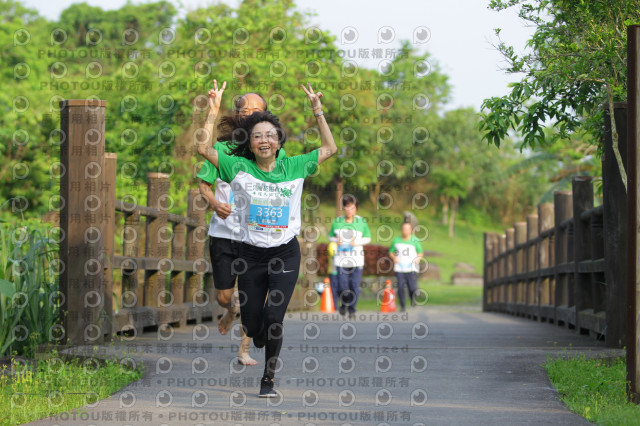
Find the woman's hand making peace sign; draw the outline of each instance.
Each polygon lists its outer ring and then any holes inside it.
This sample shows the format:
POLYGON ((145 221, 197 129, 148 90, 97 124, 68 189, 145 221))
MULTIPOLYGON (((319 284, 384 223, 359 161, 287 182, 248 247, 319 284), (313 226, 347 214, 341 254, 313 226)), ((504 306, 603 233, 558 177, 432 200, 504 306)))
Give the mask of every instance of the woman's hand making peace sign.
POLYGON ((304 91, 307 95, 311 103, 312 108, 314 113, 314 115, 322 112, 322 105, 319 99, 324 95, 320 92, 315 93, 312 88, 310 83, 307 83, 308 89, 303 85, 301 86, 304 91))
POLYGON ((311 103, 314 115, 316 117, 321 139, 321 146, 318 150, 318 166, 337 152, 337 147, 334 140, 322 110, 322 105, 320 99, 323 95, 321 92, 314 92, 310 83, 308 83, 306 88, 303 84, 302 88, 306 94, 311 103))

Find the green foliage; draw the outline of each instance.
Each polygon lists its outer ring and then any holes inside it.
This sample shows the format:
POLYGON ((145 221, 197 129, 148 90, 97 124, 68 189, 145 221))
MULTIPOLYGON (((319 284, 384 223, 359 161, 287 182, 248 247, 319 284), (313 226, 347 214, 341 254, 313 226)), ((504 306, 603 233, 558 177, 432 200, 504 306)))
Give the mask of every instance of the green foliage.
POLYGON ((347 186, 362 187, 368 185, 375 189, 369 193, 371 203, 377 203, 381 186, 396 182, 408 182, 425 175, 429 170, 425 160, 430 160, 433 156, 433 147, 430 138, 430 131, 438 120, 437 114, 448 98, 450 90, 446 77, 434 65, 430 72, 426 72, 427 64, 433 62, 428 53, 418 55, 408 42, 403 42, 398 56, 387 64, 380 74, 371 71, 369 78, 376 82, 371 93, 364 92, 358 97, 359 109, 348 118, 345 124, 349 125, 358 136, 354 143, 345 143, 345 147, 334 164, 338 167, 337 173, 347 186), (352 169, 356 174, 351 176, 352 169))
POLYGON ((310 24, 308 14, 298 11, 292 1, 268 2, 245 0, 235 8, 222 4, 195 9, 180 19, 171 3, 128 4, 117 10, 108 11, 85 4, 73 4, 62 12, 59 22, 49 22, 11 0, 1 0, 0 9, 8 23, 0 35, 3 57, 0 69, 13 82, 0 97, 7 113, 0 118, 4 140, 13 142, 0 146, 0 155, 8 159, 0 167, 0 178, 20 184, 0 187, 0 200, 20 196, 29 204, 28 214, 45 214, 57 189, 59 170, 53 165, 59 159, 59 100, 92 97, 106 100, 106 151, 118 153, 117 198, 129 195, 142 205, 146 197, 146 175, 150 172, 172 173, 170 193, 176 214, 186 212, 186 189, 197 187, 196 175, 201 163, 194 150, 193 133, 206 112, 204 98, 214 78, 228 81, 222 113, 228 113, 234 97, 253 90, 266 98, 270 109, 280 117, 289 135, 288 152, 293 156, 317 148, 320 142, 309 106, 300 84, 308 81, 323 93, 326 118, 343 150, 339 157, 323 166, 313 183, 330 191, 335 187, 334 175, 355 186, 375 186, 380 180, 411 179, 412 163, 426 153, 426 142, 415 143, 414 128, 427 127, 447 98, 449 90, 447 80, 427 53, 418 54, 404 41, 384 71, 361 69, 340 55, 333 35, 310 24), (393 171, 377 173, 379 161, 393 159, 393 171), (14 78, 15 66, 25 63, 30 71, 24 78, 14 78), (381 144, 376 135, 392 130, 391 143, 381 144), (14 45, 16 31, 20 34, 22 42, 14 45), (418 93, 427 103, 413 98, 418 93), (357 167, 357 174, 344 168, 357 167))
POLYGON ((16 371, 15 376, 0 375, 0 412, 5 413, 0 418, 0 425, 12 425, 21 424, 76 409, 82 412, 82 406, 95 403, 109 396, 124 386, 142 377, 141 369, 130 370, 116 360, 108 360, 95 370, 77 360, 65 363, 54 352, 50 358, 38 361, 35 369, 16 363, 12 365, 12 370, 16 371))
POLYGON ((481 144, 480 136, 475 127, 477 118, 475 112, 470 109, 460 109, 446 112, 442 120, 436 124, 433 134, 433 150, 432 154, 433 162, 437 164, 430 176, 436 187, 434 196, 440 195, 450 198, 457 197, 464 199, 472 189, 473 185, 474 175, 482 172, 482 169, 473 164, 482 160, 488 150, 481 144))
POLYGON ((516 144, 510 139, 506 139, 499 150, 490 145, 482 144, 482 137, 477 130, 479 116, 471 109, 460 109, 447 112, 433 127, 430 159, 431 171, 428 177, 430 199, 441 201, 442 205, 455 205, 454 200, 459 199, 462 214, 469 219, 469 214, 484 215, 484 220, 473 220, 481 224, 495 223, 510 224, 527 214, 541 201, 543 196, 550 188, 549 176, 553 176, 557 169, 564 167, 559 161, 551 162, 531 161, 532 153, 518 153, 516 144))
POLYGON ((489 7, 497 11, 512 7, 518 8, 520 18, 537 29, 527 44, 527 50, 523 53, 516 52, 512 45, 500 40, 497 47, 507 61, 507 73, 524 74, 521 80, 512 84, 510 93, 502 97, 494 97, 484 100, 480 128, 486 141, 499 146, 512 129, 523 136, 523 147, 546 146, 559 138, 567 138, 575 132, 585 132, 593 136, 591 143, 600 144, 603 127, 602 123, 603 105, 626 99, 626 25, 640 22, 640 2, 636 0, 590 1, 558 0, 492 0, 489 7), (545 132, 546 125, 553 127, 553 132, 545 132))
POLYGON ((58 290, 58 269, 60 265, 57 260, 57 244, 51 233, 42 228, 14 227, 0 224, 0 356, 4 356, 12 352, 31 356, 36 345, 48 342, 56 337, 54 326, 58 320, 60 311, 60 294, 58 290))
POLYGON ((553 359, 549 357, 544 365, 554 386, 558 391, 562 399, 572 411, 584 417, 588 420, 603 425, 636 425, 640 416, 640 407, 627 401, 626 390, 626 364, 624 358, 602 359, 586 359, 583 354, 578 357, 572 357, 564 359, 553 359))
MULTIPOLYGON (((6 21, 0 36, 3 57, 0 70, 10 82, 0 97, 6 113, 0 116, 0 135, 10 143, 0 144, 0 178, 11 183, 0 187, 0 200, 12 199, 13 214, 19 213, 39 218, 58 204, 59 182, 59 100, 94 97, 106 100, 106 151, 118 153, 116 198, 146 205, 146 175, 151 172, 170 172, 171 213, 186 214, 188 189, 197 188, 196 175, 202 163, 194 151, 193 134, 206 113, 205 96, 214 78, 228 82, 221 114, 229 113, 234 97, 252 90, 265 96, 270 110, 279 115, 288 132, 287 152, 293 156, 317 148, 320 143, 308 102, 299 85, 307 81, 323 92, 324 111, 340 150, 310 181, 307 191, 318 195, 323 202, 334 202, 336 182, 343 181, 346 191, 368 199, 377 210, 386 209, 390 185, 408 185, 413 189, 397 196, 395 202, 410 209, 413 193, 427 193, 433 208, 442 203, 459 202, 461 213, 469 208, 495 221, 513 221, 518 214, 529 211, 550 186, 538 166, 512 174, 508 169, 524 157, 515 155, 512 142, 503 142, 503 152, 482 145, 476 114, 470 110, 442 112, 451 92, 448 79, 429 52, 417 52, 408 41, 401 41, 394 57, 386 59, 386 51, 371 52, 386 62, 377 69, 360 68, 339 50, 334 36, 310 24, 309 14, 301 12, 292 1, 245 0, 234 7, 223 4, 201 7, 179 16, 173 5, 163 1, 145 4, 128 4, 110 12, 87 4, 70 5, 55 23, 46 20, 12 0, 0 0, 0 12, 6 21), (13 77, 22 63, 30 65, 28 77, 13 77)), ((13 221, 16 217, 3 210, 0 217, 13 221)))

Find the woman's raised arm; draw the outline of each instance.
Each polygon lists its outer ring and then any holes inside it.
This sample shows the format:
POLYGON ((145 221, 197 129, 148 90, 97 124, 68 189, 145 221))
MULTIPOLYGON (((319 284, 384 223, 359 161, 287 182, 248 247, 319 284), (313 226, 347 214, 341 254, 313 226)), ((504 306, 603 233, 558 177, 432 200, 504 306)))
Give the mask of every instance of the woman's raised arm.
POLYGON ((321 146, 318 150, 318 166, 326 160, 332 156, 337 152, 337 147, 329 127, 325 118, 320 99, 324 95, 320 92, 315 93, 308 82, 308 88, 303 85, 301 87, 307 95, 311 103, 314 115, 316 117, 321 139, 321 146))

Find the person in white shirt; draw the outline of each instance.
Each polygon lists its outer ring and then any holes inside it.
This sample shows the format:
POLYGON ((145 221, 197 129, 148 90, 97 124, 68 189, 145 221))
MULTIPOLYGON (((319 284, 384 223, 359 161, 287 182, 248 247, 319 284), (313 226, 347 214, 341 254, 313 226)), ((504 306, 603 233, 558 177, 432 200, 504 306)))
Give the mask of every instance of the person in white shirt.
POLYGON ((339 311, 344 316, 348 310, 350 319, 355 319, 356 307, 360 292, 360 286, 364 265, 364 245, 371 241, 371 234, 366 219, 357 215, 358 201, 356 197, 347 193, 343 198, 342 202, 344 210, 344 215, 337 218, 333 221, 329 236, 330 241, 337 243, 337 251, 334 257, 334 262, 337 269, 337 278, 334 298, 340 304, 339 311))
POLYGON ((419 263, 424 254, 421 243, 413 234, 413 229, 411 223, 406 222, 402 224, 401 231, 402 235, 393 240, 389 250, 389 254, 394 263, 394 271, 397 277, 398 293, 398 299, 400 303, 400 310, 405 311, 405 292, 404 287, 407 286, 412 306, 415 306, 415 294, 417 290, 417 274, 419 270, 419 263))

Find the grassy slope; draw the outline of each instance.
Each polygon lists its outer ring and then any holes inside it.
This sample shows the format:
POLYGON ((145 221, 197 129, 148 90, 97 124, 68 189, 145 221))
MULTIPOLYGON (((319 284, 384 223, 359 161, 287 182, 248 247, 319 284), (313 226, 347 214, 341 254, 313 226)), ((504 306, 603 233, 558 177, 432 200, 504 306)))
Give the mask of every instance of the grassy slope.
MULTIPOLYGON (((420 224, 428 229, 428 238, 423 241, 423 250, 439 252, 442 256, 428 258, 429 263, 437 265, 441 270, 441 281, 420 281, 419 285, 428 295, 427 305, 467 305, 480 306, 482 296, 482 288, 478 286, 451 286, 451 276, 454 271, 454 265, 459 262, 469 263, 473 265, 477 273, 482 274, 483 268, 483 232, 498 231, 498 227, 470 225, 463 221, 458 221, 454 238, 448 237, 448 225, 442 225, 440 220, 435 218, 432 210, 413 211, 420 224)), ((385 232, 378 233, 379 229, 386 226, 391 228, 394 236, 400 235, 400 224, 402 220, 402 209, 393 209, 376 211, 367 200, 363 200, 357 213, 368 220, 372 235, 372 243, 386 245, 390 245, 392 239, 378 237, 387 236, 385 232)), ((326 242, 328 232, 335 214, 335 205, 324 202, 315 213, 316 218, 314 223, 320 228, 321 234, 319 242, 326 242)), ((358 304, 358 310, 379 310, 380 308, 374 294, 364 289, 358 304)))
MULTIPOLYGON (((473 265, 477 273, 482 274, 483 268, 483 232, 500 231, 498 227, 470 225, 463 221, 456 221, 455 238, 448 238, 448 225, 442 225, 440 220, 434 219, 432 210, 419 210, 414 212, 420 224, 428 229, 428 237, 423 243, 423 249, 427 251, 435 251, 441 253, 442 257, 427 258, 429 262, 440 267, 442 279, 440 283, 450 283, 455 264, 459 262, 469 263, 473 265)), ((379 227, 390 226, 396 236, 400 234, 400 223, 402 219, 402 210, 381 210, 376 212, 368 201, 362 201, 357 213, 368 220, 372 235, 372 244, 390 245, 391 241, 386 239, 382 240, 377 239, 379 227)), ((335 214, 335 206, 325 203, 319 206, 315 216, 321 218, 321 224, 325 231, 318 242, 327 242, 326 232, 328 232, 335 214)))
POLYGON ((626 391, 626 366, 624 358, 602 359, 586 359, 583 355, 576 357, 549 359, 545 365, 551 381, 563 400, 572 411, 584 417, 588 420, 603 425, 640 425, 640 406, 627 402, 626 391))
POLYGON ((12 367, 20 372, 14 377, 0 374, 0 426, 21 424, 76 409, 83 413, 83 406, 96 402, 107 397, 128 384, 141 378, 143 369, 129 370, 117 360, 108 360, 96 370, 88 369, 77 360, 63 363, 54 352, 51 359, 40 361, 35 368, 29 369, 12 367))

